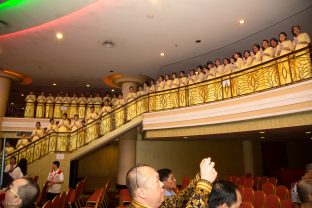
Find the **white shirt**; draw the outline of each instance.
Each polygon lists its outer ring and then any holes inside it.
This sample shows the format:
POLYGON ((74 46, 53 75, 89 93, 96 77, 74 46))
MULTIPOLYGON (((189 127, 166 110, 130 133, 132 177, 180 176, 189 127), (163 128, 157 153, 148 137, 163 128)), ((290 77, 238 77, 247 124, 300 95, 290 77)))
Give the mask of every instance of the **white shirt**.
MULTIPOLYGON (((51 170, 48 176, 47 180, 51 182, 53 181, 54 182, 63 182, 64 180, 64 176, 61 170, 59 169, 55 171, 51 170)), ((50 186, 49 186, 47 190, 50 193, 61 193, 62 184, 54 184, 50 186)))
POLYGON ((8 174, 14 179, 22 178, 24 176, 20 168, 21 167, 17 167, 10 173, 8 174))
POLYGON ((14 168, 18 165, 15 164, 11 169, 11 164, 8 164, 5 168, 5 172, 9 172, 10 170, 14 170, 14 168))

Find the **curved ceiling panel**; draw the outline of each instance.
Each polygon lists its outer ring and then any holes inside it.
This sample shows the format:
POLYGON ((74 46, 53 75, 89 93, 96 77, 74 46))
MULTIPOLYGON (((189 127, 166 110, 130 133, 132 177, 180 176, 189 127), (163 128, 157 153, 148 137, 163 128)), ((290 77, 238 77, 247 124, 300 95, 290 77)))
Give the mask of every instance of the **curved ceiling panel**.
POLYGON ((43 24, 70 14, 75 11, 79 10, 98 0, 51 0, 7 0, 0 4, 0 35, 12 33, 43 24))

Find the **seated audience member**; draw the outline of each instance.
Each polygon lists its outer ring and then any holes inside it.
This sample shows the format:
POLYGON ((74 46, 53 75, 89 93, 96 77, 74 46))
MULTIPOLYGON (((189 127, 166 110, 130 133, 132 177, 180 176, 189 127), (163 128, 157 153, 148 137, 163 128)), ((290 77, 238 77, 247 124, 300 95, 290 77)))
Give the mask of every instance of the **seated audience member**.
POLYGON ((193 180, 190 185, 179 194, 177 195, 165 198, 164 196, 163 189, 164 184, 159 180, 159 175, 153 168, 146 165, 138 165, 130 169, 127 174, 126 179, 127 186, 130 194, 132 198, 132 201, 128 208, 142 208, 147 207, 154 208, 163 207, 161 208, 184 207, 206 207, 208 200, 208 196, 211 190, 211 183, 213 183, 217 176, 217 172, 214 168, 215 163, 209 158, 204 158, 200 164, 200 173, 201 179, 197 180, 193 180))
POLYGON ((7 156, 8 155, 14 152, 15 151, 14 146, 13 148, 11 142, 7 141, 9 142, 6 142, 5 152, 7 156))
POLYGON ((21 159, 18 163, 16 167, 14 168, 10 174, 10 176, 14 179, 22 178, 23 177, 27 175, 27 160, 25 159, 21 159))
MULTIPOLYGON (((300 202, 300 200, 298 195, 297 186, 297 182, 292 189, 291 192, 291 198, 293 203, 299 204, 300 202)), ((304 179, 312 179, 312 163, 310 163, 305 166, 305 173, 303 177, 301 178, 304 179)))
POLYGON ((5 198, 2 204, 4 208, 32 208, 36 207, 35 202, 40 190, 38 185, 32 178, 22 177, 24 178, 15 179, 5 193, 5 198))
POLYGON ((16 145, 16 148, 19 149, 20 149, 28 145, 29 143, 29 141, 26 137, 26 133, 24 132, 22 132, 22 136, 21 137, 18 141, 16 145))
POLYGON ((301 202, 301 208, 312 208, 312 179, 302 179, 302 180, 298 182, 297 188, 299 197, 301 202))
POLYGON ((177 188, 176 184, 176 180, 175 177, 170 169, 159 169, 158 172, 160 180, 164 185, 164 195, 167 196, 172 196, 177 194, 173 191, 177 188))
POLYGON ((238 189, 237 186, 230 182, 226 181, 218 181, 213 184, 211 193, 210 193, 208 201, 209 208, 239 208, 242 202, 242 198, 241 194, 238 189))

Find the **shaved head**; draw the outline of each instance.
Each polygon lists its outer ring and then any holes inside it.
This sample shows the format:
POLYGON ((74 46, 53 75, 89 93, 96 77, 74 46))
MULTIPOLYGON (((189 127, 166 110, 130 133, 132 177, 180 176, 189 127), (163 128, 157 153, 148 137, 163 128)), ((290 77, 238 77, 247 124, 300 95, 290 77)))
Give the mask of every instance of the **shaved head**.
POLYGON ((298 182, 297 187, 299 197, 302 203, 312 203, 312 179, 303 179, 298 182))

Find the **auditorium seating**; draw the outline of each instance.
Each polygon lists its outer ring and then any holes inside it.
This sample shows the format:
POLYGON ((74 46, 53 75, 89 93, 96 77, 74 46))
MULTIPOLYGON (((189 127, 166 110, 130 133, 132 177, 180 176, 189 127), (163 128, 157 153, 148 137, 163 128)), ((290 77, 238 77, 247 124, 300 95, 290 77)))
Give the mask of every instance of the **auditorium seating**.
POLYGON ((254 194, 254 190, 250 187, 245 187, 243 194, 242 192, 243 200, 245 202, 253 202, 254 194))
POLYGON ((288 199, 289 197, 289 191, 286 186, 280 185, 276 187, 276 194, 280 199, 281 200, 288 199))
POLYGON ((267 182, 262 185, 262 190, 263 190, 265 194, 269 195, 270 194, 274 194, 275 192, 275 185, 271 184, 273 183, 267 182))
POLYGON ((240 208, 254 208, 253 204, 250 202, 242 202, 240 208))
POLYGON ((277 195, 273 194, 270 194, 266 196, 266 208, 279 208, 280 206, 280 200, 277 195))
POLYGON ((295 207, 291 200, 292 199, 283 199, 285 200, 281 200, 280 204, 280 208, 294 208, 295 207))
POLYGON ((263 191, 259 190, 258 190, 254 192, 254 196, 252 204, 253 204, 255 208, 265 208, 266 200, 266 195, 263 191))

